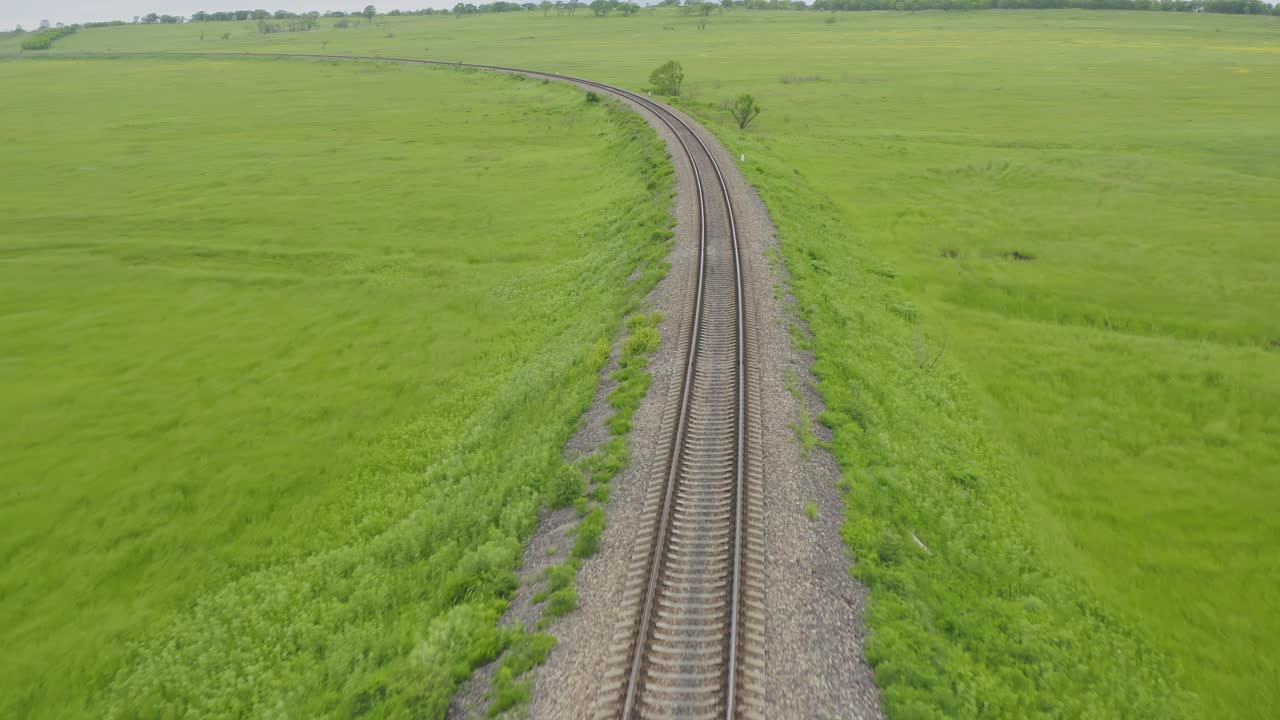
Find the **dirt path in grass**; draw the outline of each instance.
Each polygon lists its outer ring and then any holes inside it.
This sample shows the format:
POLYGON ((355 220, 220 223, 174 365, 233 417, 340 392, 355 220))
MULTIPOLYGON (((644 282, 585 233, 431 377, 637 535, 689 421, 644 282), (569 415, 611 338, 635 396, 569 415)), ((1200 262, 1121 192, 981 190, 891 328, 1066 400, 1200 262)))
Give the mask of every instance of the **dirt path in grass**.
MULTIPOLYGON (((757 362, 761 379, 766 498, 768 718, 881 718, 880 697, 863 654, 862 611, 867 592, 847 572, 852 559, 840 535, 844 506, 835 486, 841 475, 832 457, 819 447, 805 452, 795 429, 823 411, 809 369, 811 359, 793 348, 789 336, 793 300, 786 288, 785 269, 769 259, 777 243, 774 227, 760 199, 739 173, 736 162, 703 127, 686 118, 717 156, 734 202, 742 245, 747 301, 755 304, 759 339, 757 362)), ((682 317, 688 312, 695 281, 698 223, 692 171, 673 133, 644 110, 640 111, 665 141, 677 168, 677 193, 672 212, 678 221, 669 274, 647 298, 647 309, 663 312, 662 345, 650 361, 653 384, 633 419, 631 465, 613 480, 606 528, 599 552, 585 562, 577 578, 578 609, 549 627, 559 642, 544 665, 532 671, 535 681, 528 717, 555 720, 591 717, 637 532, 647 482, 652 482, 661 447, 659 432, 666 400, 678 378, 682 317)), ((529 602, 530 586, 545 567, 562 561, 566 530, 574 525, 572 509, 546 516, 525 553, 524 584, 507 617, 528 623, 536 617, 529 602)), ((604 372, 599 392, 568 452, 587 452, 608 438, 602 423, 608 417, 611 364, 604 372)), ((483 717, 490 667, 482 669, 456 696, 450 718, 483 717)))

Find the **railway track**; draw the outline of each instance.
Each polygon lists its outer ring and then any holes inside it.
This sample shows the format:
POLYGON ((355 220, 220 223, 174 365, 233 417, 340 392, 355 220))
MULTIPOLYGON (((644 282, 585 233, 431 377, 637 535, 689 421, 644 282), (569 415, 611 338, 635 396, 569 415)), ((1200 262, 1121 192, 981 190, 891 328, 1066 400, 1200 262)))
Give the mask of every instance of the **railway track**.
POLYGON ((753 364, 755 328, 753 305, 745 295, 743 261, 730 191, 711 147, 680 114, 646 96, 598 82, 558 74, 498 66, 369 56, 257 53, 137 53, 151 55, 282 57, 373 61, 465 67, 552 79, 608 92, 652 114, 673 133, 690 167, 697 195, 699 248, 692 302, 681 326, 682 376, 673 386, 662 424, 664 454, 646 494, 639 536, 634 547, 623 597, 592 715, 600 720, 647 718, 764 718, 764 612, 763 485, 757 371, 753 364))
POLYGON ((743 286, 743 260, 730 190, 712 150, 697 131, 677 113, 650 98, 620 88, 568 76, 496 66, 470 66, 556 79, 602 90, 628 100, 655 116, 673 132, 690 166, 697 192, 699 245, 693 301, 682 325, 683 373, 664 412, 665 453, 646 495, 641 533, 634 547, 625 590, 593 714, 598 720, 645 718, 764 718, 764 616, 763 485, 757 377, 753 362, 754 315, 743 286))

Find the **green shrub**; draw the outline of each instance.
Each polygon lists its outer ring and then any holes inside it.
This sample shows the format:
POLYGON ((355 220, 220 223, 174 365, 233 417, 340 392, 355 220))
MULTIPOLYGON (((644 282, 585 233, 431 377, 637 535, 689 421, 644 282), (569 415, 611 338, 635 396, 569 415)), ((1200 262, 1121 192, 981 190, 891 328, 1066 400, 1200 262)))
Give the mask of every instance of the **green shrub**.
POLYGON ((564 616, 576 608, 577 598, 576 590, 571 587, 567 587, 550 594, 547 599, 540 624, 544 626, 554 619, 564 616))
POLYGON ((502 659, 502 663, 494 678, 490 693, 491 703, 487 710, 488 716, 493 717, 517 705, 528 701, 531 682, 527 681, 516 681, 519 676, 545 661, 547 654, 556 646, 556 639, 548 634, 518 632, 511 642, 502 659))
POLYGON ((451 574, 448 583, 450 589, 449 596, 457 600, 473 595, 507 596, 517 588, 518 581, 514 571, 521 557, 521 544, 513 537, 503 537, 485 543, 465 554, 451 574))
POLYGON ((598 503, 603 504, 607 503, 610 495, 610 488, 608 484, 603 482, 596 485, 592 490, 590 495, 591 499, 598 503))
POLYGON ((524 704, 529 700, 532 684, 528 681, 516 681, 511 670, 501 666, 495 675, 490 693, 491 703, 487 709, 486 713, 488 717, 494 717, 518 705, 524 704))
POLYGON ((572 550, 572 557, 579 559, 590 557, 595 553, 598 548, 601 535, 605 524, 606 516, 603 510, 598 508, 591 511, 578 526, 578 538, 572 550))
POLYGON ((670 60, 656 68, 649 77, 649 81, 655 93, 671 96, 679 96, 684 77, 683 71, 680 63, 675 60, 670 60))
POLYGON ((657 349, 661 339, 657 329, 649 325, 644 325, 634 329, 624 342, 623 347, 624 355, 633 356, 650 353, 657 349))
POLYGON ((553 479, 547 494, 547 505, 555 509, 565 508, 573 505, 575 501, 583 495, 584 489, 584 484, 581 471, 576 467, 564 465, 553 479))
MULTIPOLYGON (((544 572, 544 577, 547 582, 546 589, 540 594, 544 599, 552 593, 573 585, 578 567, 577 563, 568 562, 547 568, 544 572)), ((535 595, 535 600, 539 599, 535 595)))
POLYGON ((24 50, 43 50, 51 48, 57 40, 75 33, 79 28, 78 24, 62 27, 50 28, 33 33, 23 39, 20 47, 24 50))

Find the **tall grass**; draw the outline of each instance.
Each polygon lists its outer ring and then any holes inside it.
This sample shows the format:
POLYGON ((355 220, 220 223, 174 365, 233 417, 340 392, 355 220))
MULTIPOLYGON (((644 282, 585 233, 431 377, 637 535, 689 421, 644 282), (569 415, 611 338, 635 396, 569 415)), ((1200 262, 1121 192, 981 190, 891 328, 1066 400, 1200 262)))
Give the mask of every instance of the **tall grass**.
POLYGON ((602 360, 596 350, 664 271, 669 184, 661 147, 644 122, 607 104, 587 105, 573 89, 488 75, 370 65, 234 60, 211 64, 182 61, 0 63, 6 86, 20 89, 30 112, 3 118, 5 134, 22 138, 1 203, 6 218, 0 301, 10 360, 0 374, 11 421, 3 427, 3 582, 0 601, 7 655, 1 714, 11 717, 253 716, 284 708, 301 716, 442 717, 455 684, 514 639, 495 624, 513 588, 521 549, 565 464, 560 451, 594 392, 602 360), (98 108, 92 115, 66 111, 73 96, 98 108))
MULTIPOLYGON (((870 587, 868 656, 891 717, 1182 717, 1192 700, 1177 684, 1172 662, 1130 624, 1093 598, 1083 584, 1054 571, 1032 541, 1024 509, 1026 495, 1001 448, 984 437, 979 401, 965 375, 951 363, 919 362, 913 315, 902 311, 909 298, 896 274, 830 215, 830 207, 780 160, 760 153, 750 175, 775 213, 803 320, 812 332, 819 388, 828 406, 820 420, 834 430, 832 449, 845 471, 840 487, 848 507, 844 535, 858 557, 853 572, 870 587)), ((755 155, 761 148, 745 138, 735 148, 755 155)))

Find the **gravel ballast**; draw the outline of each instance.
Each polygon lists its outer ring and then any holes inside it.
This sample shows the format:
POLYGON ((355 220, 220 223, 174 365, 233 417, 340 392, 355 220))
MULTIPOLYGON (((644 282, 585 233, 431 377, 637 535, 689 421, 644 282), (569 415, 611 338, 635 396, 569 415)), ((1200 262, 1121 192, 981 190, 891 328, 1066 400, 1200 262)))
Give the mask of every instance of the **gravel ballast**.
MULTIPOLYGON (((850 554, 840 535, 844 506, 836 487, 841 472, 829 454, 819 446, 805 452, 796 431, 805 417, 817 418, 823 410, 809 371, 810 359, 792 346, 788 329, 792 299, 786 288, 785 268, 770 260, 777 245, 774 227, 762 202, 737 169, 737 163, 702 126, 685 117, 716 156, 732 196, 742 250, 747 298, 756 308, 758 346, 755 352, 763 408, 767 590, 767 716, 771 718, 881 718, 880 697, 863 654, 862 612, 867 591, 849 575, 850 554)), ((531 673, 535 680, 528 717, 551 719, 590 717, 607 657, 634 543, 637 539, 644 496, 663 449, 659 431, 672 393, 678 390, 682 319, 689 309, 695 285, 698 220, 692 171, 674 135, 660 121, 641 111, 666 143, 678 173, 673 213, 678 223, 667 276, 647 298, 647 310, 663 312, 662 343, 648 365, 653 377, 649 393, 633 417, 631 465, 612 480, 607 525, 598 554, 585 562, 577 578, 578 609, 547 628, 559 641, 545 664, 531 673)), ((547 566, 561 559, 547 552, 565 532, 567 518, 555 513, 546 517, 526 551, 523 577, 531 581, 547 566)), ((484 716, 483 693, 493 666, 481 670, 459 693, 449 716, 456 718, 484 716)), ((608 375, 568 451, 583 453, 596 441, 591 432, 608 413, 608 375)), ((511 620, 529 618, 528 601, 534 582, 525 582, 507 615, 511 620)))

